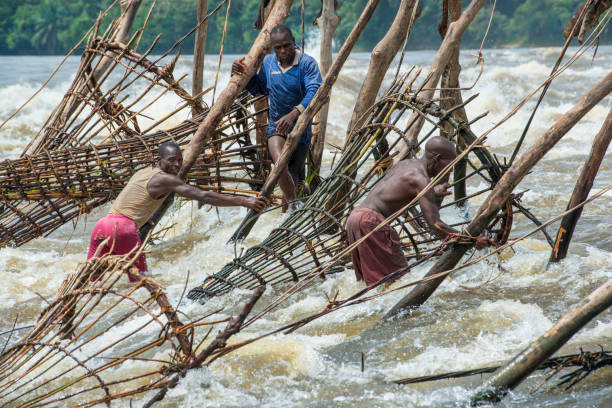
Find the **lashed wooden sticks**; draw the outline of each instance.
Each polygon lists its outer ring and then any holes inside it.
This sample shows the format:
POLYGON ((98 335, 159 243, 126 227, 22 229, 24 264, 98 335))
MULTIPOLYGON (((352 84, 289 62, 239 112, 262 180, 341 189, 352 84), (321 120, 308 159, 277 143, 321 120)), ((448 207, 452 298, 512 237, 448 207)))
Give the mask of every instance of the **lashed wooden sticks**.
MULTIPOLYGON (((141 27, 131 39, 126 36, 126 14, 121 19, 110 24, 108 29, 100 36, 97 21, 83 53, 80 66, 70 87, 41 130, 28 145, 20 158, 0 163, 0 247, 10 245, 19 246, 39 236, 49 234, 60 226, 114 198, 136 170, 157 163, 156 150, 162 141, 171 140, 183 145, 188 143, 210 110, 200 99, 212 87, 192 97, 172 74, 179 54, 164 65, 160 63, 186 36, 155 60, 149 58, 155 44, 141 54, 132 48, 146 26, 141 27), (173 93, 184 102, 143 129, 142 117, 151 118, 150 108, 169 92, 173 93), (199 114, 171 127, 163 125, 169 120, 193 111, 199 114)), ((253 104, 257 99, 241 93, 216 126, 216 139, 207 145, 205 150, 186 179, 206 189, 243 194, 256 194, 266 177, 267 162, 261 154, 263 147, 253 143, 250 136, 257 131, 254 117, 262 113, 254 111, 253 104)), ((205 17, 206 20, 221 7, 222 2, 205 17)))
POLYGON ((7 346, 0 354, 0 405, 10 407, 37 407, 61 404, 86 407, 104 403, 109 407, 112 401, 139 395, 157 402, 189 370, 207 364, 213 351, 225 346, 229 338, 240 330, 242 323, 263 291, 259 292, 248 301, 241 312, 214 340, 200 351, 198 346, 206 342, 210 329, 231 319, 218 316, 220 310, 184 323, 179 320, 177 312, 169 302, 162 286, 150 277, 144 276, 130 265, 140 252, 134 251, 123 256, 105 255, 83 263, 65 279, 55 297, 41 313, 34 327, 20 340, 7 346), (125 285, 129 275, 135 283, 125 285), (161 390, 161 394, 154 394, 154 390, 161 390))
MULTIPOLYGON (((292 281, 296 282, 308 274, 316 274, 322 264, 334 258, 339 265, 348 264, 348 257, 338 260, 337 256, 346 248, 344 222, 350 211, 384 174, 391 163, 392 150, 407 132, 411 124, 403 124, 402 118, 408 113, 415 111, 427 118, 431 128, 413 148, 415 152, 431 135, 440 130, 442 123, 449 123, 454 131, 448 138, 454 140, 460 139, 469 144, 476 140, 466 124, 457 122, 431 100, 420 100, 418 93, 409 88, 415 79, 405 76, 392 84, 386 95, 368 111, 364 125, 354 131, 351 140, 331 174, 313 193, 301 209, 288 218, 261 243, 250 248, 241 257, 234 260, 191 291, 188 296, 192 299, 200 299, 224 293, 235 287, 252 288, 262 284, 275 284, 292 281)), ((428 256, 439 243, 429 232, 418 208, 414 207, 401 217, 389 221, 400 231, 400 237, 407 257, 419 259, 428 256)), ((469 195, 457 197, 443 207, 453 207, 475 196, 488 192, 502 172, 498 162, 482 146, 478 146, 466 156, 468 165, 472 167, 472 171, 456 183, 471 182, 474 189, 469 195), (489 186, 476 188, 484 181, 489 186)), ((490 226, 501 242, 506 239, 512 220, 512 209, 510 205, 490 226)), ((452 224, 458 227, 467 223, 470 218, 461 218, 452 224)))

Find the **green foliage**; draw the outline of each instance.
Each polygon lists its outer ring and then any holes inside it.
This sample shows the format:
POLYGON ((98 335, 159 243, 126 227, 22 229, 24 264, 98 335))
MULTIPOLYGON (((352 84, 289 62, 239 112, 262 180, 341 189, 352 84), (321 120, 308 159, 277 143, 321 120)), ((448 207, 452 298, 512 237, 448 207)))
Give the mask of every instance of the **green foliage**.
MULTIPOLYGON (((97 15, 110 5, 111 0, 1 0, 0 5, 0 54, 63 54, 75 45, 94 22, 97 15)), ((497 2, 494 18, 485 43, 485 47, 560 45, 564 40, 562 36, 563 28, 576 9, 585 0, 505 0, 497 2)), ((161 34, 156 50, 162 53, 196 25, 196 0, 158 0, 141 42, 141 49, 149 47, 157 35, 161 34)), ((233 0, 225 43, 224 53, 245 54, 259 32, 252 28, 257 15, 260 0, 233 0)), ((436 49, 442 42, 436 29, 441 16, 442 0, 421 0, 422 13, 415 23, 408 45, 409 49, 436 49)), ((394 19, 400 0, 381 0, 377 10, 355 47, 359 51, 369 51, 384 35, 394 19)), ((346 39, 368 0, 340 0, 341 6, 337 13, 343 18, 335 33, 335 43, 337 47, 346 39)), ((463 47, 479 47, 489 22, 491 4, 487 3, 466 32, 462 40, 463 47)), ((211 19, 208 26, 207 53, 219 53, 227 9, 223 6, 211 19)), ((301 1, 295 0, 287 23, 292 29, 297 42, 301 43, 301 1)), ((306 31, 315 30, 311 24, 319 10, 319 1, 306 1, 305 20, 306 31)), ((144 0, 137 18, 135 27, 140 27, 153 0, 144 0)), ((193 48, 193 35, 181 45, 185 53, 191 53, 193 48)), ((602 38, 603 43, 612 43, 612 29, 607 29, 602 38)), ((214 0, 209 0, 209 9, 213 9, 218 3, 214 0)), ((117 4, 111 14, 116 17, 120 12, 117 4)), ((465 7, 470 1, 463 0, 465 7)), ((102 30, 108 20, 102 24, 102 30)))

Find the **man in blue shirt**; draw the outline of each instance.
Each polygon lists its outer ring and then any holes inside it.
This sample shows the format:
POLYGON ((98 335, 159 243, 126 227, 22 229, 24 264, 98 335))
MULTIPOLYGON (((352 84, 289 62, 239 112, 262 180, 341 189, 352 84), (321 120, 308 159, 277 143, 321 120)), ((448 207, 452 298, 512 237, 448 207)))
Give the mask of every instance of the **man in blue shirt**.
MULTIPOLYGON (((260 71, 252 77, 247 85, 247 89, 252 95, 269 94, 269 122, 267 134, 268 147, 272 160, 276 163, 280 156, 287 136, 291 131, 298 117, 310 103, 322 82, 321 75, 316 61, 312 57, 302 53, 296 46, 295 41, 290 29, 285 25, 281 24, 274 27, 271 31, 270 42, 274 53, 265 57, 260 71)), ((292 156, 287 169, 280 175, 279 184, 284 195, 285 200, 290 203, 290 212, 296 208, 296 183, 304 180, 305 176, 304 164, 310 145, 312 134, 312 123, 302 135, 298 145, 292 156)), ((245 72, 240 58, 232 64, 232 74, 241 74, 245 72)))

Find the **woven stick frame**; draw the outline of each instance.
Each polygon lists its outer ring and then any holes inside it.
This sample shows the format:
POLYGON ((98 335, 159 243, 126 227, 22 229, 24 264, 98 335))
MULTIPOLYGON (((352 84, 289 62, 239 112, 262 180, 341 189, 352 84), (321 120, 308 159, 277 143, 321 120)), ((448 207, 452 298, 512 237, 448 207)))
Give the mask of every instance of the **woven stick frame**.
MULTIPOLYGON (((290 216, 261 243, 250 248, 239 258, 226 265, 218 272, 206 278, 203 283, 192 289, 188 295, 189 299, 200 300, 225 293, 236 287, 250 289, 263 284, 277 284, 294 281, 314 272, 319 266, 332 259, 347 246, 344 224, 350 212, 358 202, 383 176, 392 163, 392 150, 402 137, 406 135, 412 123, 403 123, 407 114, 417 111, 429 121, 431 129, 423 134, 416 146, 412 146, 412 155, 432 134, 438 134, 444 122, 450 124, 454 132, 445 135, 448 139, 456 142, 458 138, 469 144, 477 139, 466 124, 455 121, 448 112, 443 111, 432 101, 419 100, 418 92, 409 88, 416 78, 409 79, 406 75, 392 84, 384 96, 367 113, 367 119, 361 128, 353 132, 351 141, 330 174, 305 202, 304 207, 290 216)), ((398 231, 406 257, 417 260, 430 254, 440 243, 429 231, 418 207, 414 206, 403 216, 393 220, 390 224, 398 231)), ((468 183, 472 186, 484 182, 487 187, 477 190, 465 197, 457 197, 449 203, 444 204, 442 208, 460 205, 470 198, 487 193, 501 176, 502 168, 494 157, 483 147, 478 146, 466 156, 467 164, 473 168, 464 178, 453 183, 468 183)), ((500 242, 505 240, 512 223, 512 209, 509 205, 503 214, 491 224, 490 230, 498 235, 500 242)), ((468 223, 470 219, 463 219, 452 224, 456 229, 468 223)), ((351 259, 346 258, 337 263, 347 266, 351 259)), ((331 271, 342 271, 344 267, 338 266, 331 271)))
MULTIPOLYGON (((242 322, 252 307, 254 300, 250 300, 237 323, 229 317, 222 316, 218 310, 182 323, 175 308, 170 304, 162 286, 150 277, 143 276, 132 264, 141 251, 136 247, 132 252, 123 256, 108 256, 95 257, 79 265, 74 273, 67 276, 56 295, 42 311, 36 323, 22 339, 9 344, 15 329, 9 335, 0 354, 0 405, 8 407, 37 407, 65 405, 86 407, 102 404, 110 406, 113 400, 124 406, 133 398, 159 400, 158 392, 166 390, 190 369, 198 368, 208 363, 213 352, 224 345, 226 340, 240 329, 242 322), (208 340, 209 333, 225 322, 231 322, 213 341, 208 340), (128 276, 135 282, 128 285, 124 283, 128 276)), ((107 239, 100 247, 109 243, 107 239)))
MULTIPOLYGON (((188 120, 173 128, 142 136, 100 145, 92 145, 44 152, 14 160, 0 161, 0 209, 2 216, 0 223, 0 246, 11 245, 20 245, 40 235, 47 234, 67 222, 115 198, 136 170, 157 164, 157 148, 162 142, 171 140, 181 144, 187 143, 206 114, 202 114, 193 120, 188 120)), ((188 176, 188 182, 210 190, 256 194, 265 179, 265 174, 261 171, 266 165, 259 160, 258 146, 251 143, 251 135, 255 129, 254 115, 248 112, 256 98, 250 98, 245 94, 241 102, 236 104, 218 130, 219 137, 201 157, 188 176), (248 184, 247 188, 230 188, 229 184, 248 184)))
MULTIPOLYGON (((102 35, 97 33, 98 21, 81 57, 81 63, 72 84, 41 130, 28 145, 19 159, 0 161, 0 247, 9 245, 18 246, 42 235, 47 235, 62 225, 115 198, 135 170, 155 164, 157 147, 167 139, 186 145, 208 112, 208 107, 185 90, 173 73, 179 54, 163 66, 158 63, 188 36, 183 37, 169 50, 154 60, 148 58, 156 42, 142 54, 130 48, 145 27, 141 28, 127 45, 115 41, 117 24, 113 21, 102 35), (148 117, 147 110, 167 92, 175 93, 183 102, 179 107, 159 118, 146 129, 141 129, 140 117, 148 117), (160 130, 165 122, 179 115, 190 115, 192 111, 200 113, 172 128, 160 130), (102 75, 95 78, 93 74, 102 64, 103 59, 112 62, 102 75)), ((232 193, 256 194, 265 179, 268 165, 259 152, 263 147, 251 143, 251 134, 255 132, 254 110, 253 103, 259 98, 252 98, 245 92, 238 98, 228 114, 219 123, 216 139, 189 174, 188 181, 207 189, 232 193)), ((217 11, 220 5, 208 15, 217 11)))

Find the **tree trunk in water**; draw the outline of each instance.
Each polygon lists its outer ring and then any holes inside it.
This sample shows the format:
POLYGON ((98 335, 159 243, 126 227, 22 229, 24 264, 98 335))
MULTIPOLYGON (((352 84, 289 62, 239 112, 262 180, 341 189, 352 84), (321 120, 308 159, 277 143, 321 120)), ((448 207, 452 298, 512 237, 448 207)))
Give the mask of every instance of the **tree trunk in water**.
MULTIPOLYGON (((255 111, 264 111, 255 116, 255 123, 256 127, 255 131, 256 137, 256 144, 262 146, 259 150, 260 159, 264 163, 264 167, 261 170, 262 178, 266 177, 270 170, 270 165, 268 160, 267 143, 268 115, 268 97, 257 100, 254 104, 255 111)), ((262 18, 261 22, 263 24, 267 20, 272 4, 269 3, 261 12, 262 14, 262 18)))
MULTIPOLYGON (((325 77, 331 66, 332 62, 332 46, 333 34, 341 19, 336 15, 334 7, 334 0, 323 0, 322 4, 321 15, 317 18, 316 22, 321 32, 320 61, 320 68, 322 76, 325 77)), ((317 115, 317 123, 314 127, 311 148, 311 168, 308 174, 319 174, 324 144, 329 107, 329 103, 325 103, 317 115)), ((310 187, 312 191, 316 188, 316 184, 310 187)), ((312 180, 315 182, 316 177, 312 180)))
POLYGON ((559 319, 556 324, 503 367, 495 372, 482 386, 489 388, 473 396, 472 403, 477 404, 498 401, 506 395, 509 390, 517 386, 545 360, 558 350, 562 346, 579 330, 597 315, 612 305, 612 279, 610 279, 559 319))
POLYGON ((346 147, 350 143, 349 136, 354 128, 359 127, 363 124, 363 114, 375 103, 377 95, 385 75, 390 65, 400 48, 403 41, 407 34, 410 27, 410 24, 413 14, 415 19, 420 15, 420 6, 418 0, 402 0, 394 20, 388 31, 382 39, 374 48, 372 52, 369 67, 358 96, 347 130, 347 136, 344 146, 346 147))
MULTIPOLYGON (((520 159, 514 162, 495 186, 480 208, 478 213, 466 228, 468 235, 479 236, 509 197, 513 190, 537 162, 594 106, 612 91, 612 70, 582 97, 580 101, 562 117, 554 123, 520 159)), ((441 283, 447 275, 443 275, 430 281, 419 284, 387 313, 384 318, 388 319, 403 310, 418 307, 426 301, 441 283)), ((457 264, 471 245, 453 245, 441 257, 425 276, 429 277, 450 270, 457 264)))
MULTIPOLYGON (((122 15, 121 19, 119 23, 118 33, 115 40, 122 43, 126 43, 128 41, 134 20, 142 0, 121 0, 120 5, 121 5, 122 15)), ((112 63, 112 58, 107 58, 109 65, 111 61, 112 63)), ((107 68, 101 68, 104 70, 107 68)))
MULTIPOLYGON (((82 101, 80 95, 86 93, 85 88, 89 86, 94 89, 98 80, 102 77, 109 67, 114 63, 113 55, 102 58, 95 68, 88 83, 84 83, 72 93, 74 94, 66 104, 62 112, 55 117, 51 126, 53 128, 61 129, 73 112, 81 105, 82 101)), ((118 24, 114 41, 119 42, 124 44, 128 42, 134 20, 142 0, 121 0, 120 5, 122 12, 118 24)), ((38 153, 45 139, 45 135, 42 131, 34 142, 33 140, 28 148, 24 151, 22 155, 38 153)))
MULTIPOLYGON (((487 0, 473 0, 457 21, 449 25, 447 32, 430 68, 427 78, 419 95, 423 99, 432 99, 437 85, 444 70, 458 47, 462 35, 473 20, 486 1, 487 0)), ((399 153, 396 157, 396 162, 402 159, 412 150, 410 147, 416 145, 417 138, 423 125, 424 121, 422 116, 415 112, 409 119, 409 123, 413 123, 403 141, 400 142, 399 153)))
MULTIPOLYGON (((196 32, 194 47, 194 56, 192 82, 192 96, 195 97, 203 91, 205 54, 207 33, 208 19, 201 24, 202 20, 207 16, 208 10, 208 0, 198 0, 197 9, 197 24, 200 24, 196 32)), ((196 111, 192 107, 192 117, 200 113, 196 111)), ((202 103, 201 95, 196 98, 202 103)))
MULTIPOLYGON (((597 173, 605 155, 612 138, 612 108, 595 139, 589 156, 576 183, 570 200, 566 210, 573 207, 587 199, 597 173)), ((550 256, 550 262, 558 262, 566 257, 571 239, 577 223, 581 215, 583 207, 580 207, 571 213, 564 216, 560 224, 555 244, 550 256)))
MULTIPOLYGON (((459 62, 460 40, 455 48, 454 46, 448 63, 442 75, 440 95, 441 98, 440 103, 441 108, 450 112, 452 108, 463 104, 459 81, 459 77, 461 70, 459 62)), ((446 14, 443 18, 439 26, 439 31, 443 38, 446 34, 448 27, 448 22, 454 22, 461 16, 461 0, 445 0, 445 8, 446 14)), ((453 170, 454 174, 453 179, 462 181, 454 185, 454 196, 456 200, 466 197, 466 183, 464 179, 466 174, 467 163, 464 158, 456 164, 453 170)), ((464 106, 452 112, 452 116, 459 122, 468 123, 467 117, 464 106)), ((448 132, 453 132, 452 126, 446 122, 440 132, 444 138, 448 132)), ((462 140, 457 140, 457 149, 459 154, 466 146, 462 140)), ((456 205, 465 205, 468 203, 460 202, 456 205)))
MULTIPOLYGON (((273 190, 280 176, 281 170, 286 167, 292 154, 298 143, 301 136, 320 107, 328 101, 329 93, 343 65, 360 35, 371 17, 380 0, 369 0, 362 13, 345 42, 341 48, 329 71, 311 102, 300 115, 292 131, 287 137, 280 157, 273 170, 261 190, 261 195, 269 197, 273 190)), ((246 217, 230 239, 230 241, 234 241, 242 239, 247 236, 257 220, 257 213, 252 210, 250 210, 246 217)))

